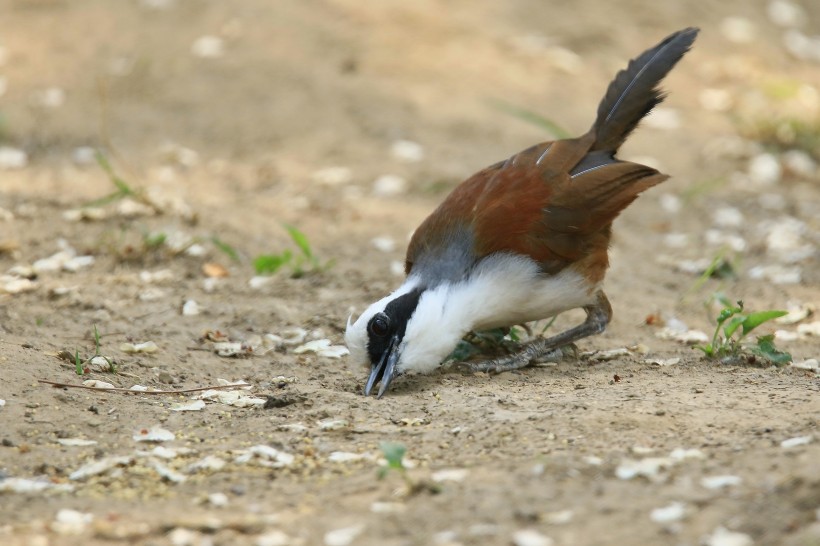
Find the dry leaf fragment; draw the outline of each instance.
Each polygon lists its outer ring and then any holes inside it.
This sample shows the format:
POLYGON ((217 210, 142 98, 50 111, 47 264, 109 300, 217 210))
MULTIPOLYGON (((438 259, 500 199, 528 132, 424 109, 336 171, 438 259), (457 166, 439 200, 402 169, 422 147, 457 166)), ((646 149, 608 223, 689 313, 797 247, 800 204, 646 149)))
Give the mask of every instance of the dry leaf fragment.
POLYGON ((210 278, 221 278, 228 277, 229 273, 227 269, 219 263, 211 262, 207 262, 202 265, 202 270, 203 274, 210 278))

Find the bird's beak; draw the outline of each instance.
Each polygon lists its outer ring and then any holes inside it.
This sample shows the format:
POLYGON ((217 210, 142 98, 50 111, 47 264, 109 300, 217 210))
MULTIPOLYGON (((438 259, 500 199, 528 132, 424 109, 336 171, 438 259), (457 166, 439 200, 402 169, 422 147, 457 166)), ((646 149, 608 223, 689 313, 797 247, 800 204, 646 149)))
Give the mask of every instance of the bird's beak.
POLYGON ((367 381, 364 392, 365 396, 369 396, 371 391, 376 383, 380 382, 380 386, 377 397, 380 399, 387 390, 390 384, 397 374, 396 370, 396 366, 399 356, 399 352, 398 347, 399 343, 398 336, 393 336, 387 349, 382 356, 378 364, 374 365, 367 381))

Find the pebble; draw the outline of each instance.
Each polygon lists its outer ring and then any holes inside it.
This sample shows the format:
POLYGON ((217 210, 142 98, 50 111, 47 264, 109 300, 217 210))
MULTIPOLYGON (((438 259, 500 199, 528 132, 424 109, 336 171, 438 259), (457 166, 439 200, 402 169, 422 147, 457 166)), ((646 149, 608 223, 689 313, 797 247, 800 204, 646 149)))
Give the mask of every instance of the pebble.
POLYGON ((706 110, 716 112, 725 112, 731 109, 733 102, 732 94, 728 90, 715 88, 705 88, 699 94, 699 101, 701 106, 706 110))
POLYGON ((798 325, 797 332, 802 335, 806 335, 811 336, 820 337, 820 321, 814 321, 810 323, 802 324, 798 325))
POLYGON ((800 369, 811 370, 816 372, 820 371, 820 362, 816 359, 812 358, 801 361, 791 363, 791 367, 800 369))
POLYGON ((347 346, 337 345, 331 345, 331 341, 328 339, 319 339, 311 341, 292 350, 293 354, 301 354, 307 352, 313 352, 319 356, 336 359, 350 354, 347 346))
POLYGON ((195 316, 200 314, 200 310, 199 306, 197 302, 193 300, 186 300, 183 305, 181 312, 183 316, 195 316))
POLYGON ((742 226, 744 222, 744 218, 742 213, 739 209, 732 207, 721 207, 714 212, 713 217, 713 222, 716 226, 724 228, 737 228, 742 226))
POLYGON ((644 363, 663 367, 664 366, 668 366, 677 365, 682 360, 678 357, 672 357, 674 358, 662 359, 658 358, 648 359, 644 360, 644 363))
POLYGON ((782 168, 777 158, 772 153, 763 153, 752 157, 749 161, 747 169, 750 180, 758 186, 772 186, 779 182, 782 175, 782 168))
POLYGON ((320 169, 311 173, 311 180, 318 184, 331 187, 345 185, 349 184, 353 178, 353 173, 350 168, 342 166, 333 166, 320 169))
POLYGON ((390 152, 393 157, 398 160, 409 163, 419 162, 424 159, 424 149, 419 143, 408 140, 398 140, 391 145, 390 152))
POLYGON ((788 29, 783 36, 783 44, 787 51, 795 57, 801 60, 820 62, 820 37, 814 36, 808 36, 801 32, 795 29, 788 29))
POLYGON ((660 508, 653 509, 650 513, 650 519, 657 523, 670 523, 683 519, 686 513, 686 505, 679 502, 673 502, 670 504, 660 508))
POLYGON ((32 479, 12 477, 6 477, 0 481, 0 492, 9 492, 29 494, 34 493, 39 493, 47 490, 61 492, 69 492, 74 490, 74 486, 70 484, 57 484, 52 482, 47 478, 32 479))
POLYGON ((274 278, 271 276, 255 276, 250 279, 248 283, 250 288, 255 289, 259 289, 270 283, 274 278))
POLYGON ((662 130, 676 130, 680 128, 681 124, 681 116, 677 110, 667 107, 657 107, 643 120, 642 124, 647 127, 662 130))
POLYGON ((33 102, 42 107, 52 109, 56 109, 60 107, 65 103, 66 95, 65 91, 61 88, 57 87, 49 87, 35 92, 32 94, 33 102))
POLYGON ((721 526, 716 529, 712 534, 705 538, 703 542, 704 546, 752 546, 753 542, 751 538, 745 534, 730 531, 721 526))
POLYGON ((373 247, 382 252, 386 253, 393 252, 396 247, 396 241, 389 237, 384 236, 380 237, 372 238, 371 243, 373 247))
POLYGON ((730 475, 721 475, 717 476, 705 477, 700 480, 700 483, 704 488, 713 490, 716 489, 721 489, 725 487, 738 485, 742 483, 742 479, 738 476, 730 475))
POLYGON ((370 459, 370 456, 366 454, 353 453, 349 452, 333 451, 328 457, 328 461, 333 462, 340 463, 344 463, 358 461, 364 459, 370 459))
POLYGON ((800 220, 790 216, 783 216, 773 221, 762 222, 760 228, 766 232, 766 248, 769 255, 781 262, 794 263, 812 256, 816 250, 813 244, 803 241, 803 236, 807 230, 806 224, 800 220))
POLYGON ((704 234, 704 239, 707 244, 711 246, 725 246, 736 252, 744 252, 748 247, 746 240, 741 236, 715 229, 707 229, 704 234))
POLYGON ((319 430, 328 431, 332 431, 345 430, 350 428, 350 422, 345 419, 337 419, 331 418, 329 419, 325 419, 318 422, 319 430))
POLYGON ((639 476, 646 477, 654 481, 656 481, 662 478, 661 471, 669 468, 675 464, 675 461, 670 458, 662 457, 651 457, 636 461, 629 459, 622 461, 615 471, 616 477, 623 480, 629 480, 639 476))
POLYGON ((272 530, 274 531, 269 531, 262 535, 256 538, 255 546, 289 546, 296 543, 291 537, 283 532, 278 530, 272 530))
POLYGON ((407 191, 407 180, 400 176, 391 174, 386 174, 377 178, 373 184, 373 194, 382 197, 391 197, 403 194, 407 191))
POLYGON ((60 438, 56 441, 61 445, 69 447, 83 447, 95 445, 98 443, 97 441, 85 439, 75 438, 60 438))
POLYGON ((295 457, 291 454, 276 449, 270 446, 260 444, 252 447, 247 450, 240 451, 238 456, 233 461, 238 464, 245 464, 251 461, 254 461, 262 466, 273 468, 278 468, 291 465, 294 461, 295 457))
POLYGON ((443 469, 432 473, 431 479, 436 482, 460 482, 465 480, 469 475, 469 469, 443 469))
POLYGON ((806 445, 810 444, 813 440, 813 436, 799 436, 801 437, 796 437, 785 440, 780 443, 780 446, 785 449, 789 449, 795 447, 806 445))
POLYGON ((225 52, 225 47, 224 40, 218 36, 206 35, 195 40, 191 47, 192 54, 201 58, 217 58, 223 56, 225 52))
POLYGON ((793 27, 798 26, 805 22, 806 18, 805 10, 799 5, 787 0, 772 0, 767 7, 767 14, 770 20, 776 25, 784 27, 793 27))
POLYGON ((798 176, 809 179, 813 178, 817 173, 817 164, 811 156, 806 152, 802 150, 788 150, 780 155, 784 167, 790 172, 798 176))
POLYGON ((669 233, 664 236, 663 244, 668 248, 674 248, 678 249, 683 248, 689 246, 690 240, 690 235, 683 233, 669 233))
POLYGON ((229 500, 227 495, 220 492, 215 492, 217 493, 212 493, 207 496, 207 501, 211 506, 218 507, 224 507, 229 504, 229 500))
POLYGON ((533 529, 524 529, 513 532, 512 541, 515 546, 552 546, 554 543, 552 539, 533 529))
POLYGON ((119 349, 123 352, 131 354, 138 353, 143 353, 150 354, 159 351, 159 348, 154 341, 146 341, 148 342, 134 343, 124 343, 120 345, 119 349))
POLYGON ((133 435, 133 440, 139 442, 160 442, 171 441, 175 439, 175 436, 172 432, 157 425, 155 425, 148 429, 138 429, 133 435))
POLYGON ((324 544, 327 546, 347 546, 353 543, 356 538, 361 534, 364 529, 363 523, 330 531, 324 534, 324 544))
POLYGON ((544 514, 543 518, 545 522, 551 525, 563 525, 571 522, 574 516, 574 512, 571 510, 561 510, 559 511, 549 512, 544 514))
POLYGON ((720 29, 725 38, 731 42, 741 44, 748 44, 755 40, 756 34, 756 29, 754 23, 748 19, 742 17, 734 16, 725 18, 721 23, 720 29))
POLYGON ((802 281, 802 269, 798 266, 786 266, 778 264, 751 267, 748 272, 749 278, 756 280, 767 280, 777 285, 798 284, 802 281))
POLYGON ((406 511, 406 505, 402 503, 396 502, 373 502, 370 507, 371 512, 379 514, 391 514, 402 513, 406 511))
POLYGON ((70 509, 62 509, 57 512, 54 520, 50 526, 51 530, 59 535, 78 535, 83 533, 94 518, 93 514, 89 513, 85 513, 70 509))
POLYGON ((0 146, 0 169, 7 170, 21 169, 26 167, 28 163, 28 157, 26 152, 20 149, 7 146, 0 146))
POLYGON ((96 150, 92 147, 86 146, 82 146, 74 149, 71 156, 75 165, 84 167, 94 165, 96 162, 96 150))
POLYGON ((786 315, 777 318, 773 321, 778 324, 792 325, 802 321, 811 315, 814 311, 814 306, 810 304, 802 304, 790 303, 786 308, 788 312, 786 315))
POLYGON ((171 412, 172 411, 180 412, 187 411, 198 411, 202 410, 205 406, 205 402, 201 399, 186 403, 180 403, 174 404, 169 408, 171 412))
POLYGON ((113 456, 93 461, 80 467, 69 475, 69 480, 83 480, 90 477, 103 474, 114 468, 130 465, 135 459, 130 456, 113 456))
POLYGON ((669 193, 664 193, 659 196, 659 202, 662 209, 666 212, 670 214, 676 214, 680 212, 683 206, 682 200, 676 195, 669 193))
POLYGON ((110 389, 117 388, 113 384, 106 382, 98 380, 85 380, 82 384, 87 387, 101 389, 110 389))

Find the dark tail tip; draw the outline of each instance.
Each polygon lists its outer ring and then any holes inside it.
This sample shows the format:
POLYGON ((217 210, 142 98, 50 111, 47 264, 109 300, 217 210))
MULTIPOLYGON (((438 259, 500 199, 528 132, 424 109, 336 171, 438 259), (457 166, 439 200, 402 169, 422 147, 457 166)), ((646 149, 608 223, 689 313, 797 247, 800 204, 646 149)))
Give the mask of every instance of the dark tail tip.
POLYGON ((629 62, 627 68, 619 72, 609 86, 606 93, 599 106, 597 117, 592 129, 596 136, 596 141, 591 150, 601 150, 615 153, 644 116, 663 100, 665 96, 660 88, 661 81, 691 48, 699 32, 698 28, 690 27, 672 34, 656 45, 629 62))

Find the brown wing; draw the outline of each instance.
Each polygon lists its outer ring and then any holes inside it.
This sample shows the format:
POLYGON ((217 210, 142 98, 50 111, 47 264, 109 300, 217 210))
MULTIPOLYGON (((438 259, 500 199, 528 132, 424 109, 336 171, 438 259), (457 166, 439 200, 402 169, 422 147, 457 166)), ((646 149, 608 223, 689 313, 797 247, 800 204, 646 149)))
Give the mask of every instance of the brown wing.
POLYGON ((481 171, 458 186, 415 232, 408 249, 406 267, 408 274, 419 256, 425 252, 446 245, 453 233, 467 228, 473 236, 473 253, 476 261, 495 252, 509 252, 530 256, 547 273, 554 273, 588 255, 593 247, 605 250, 609 237, 608 227, 616 216, 643 191, 667 178, 651 168, 606 157, 593 157, 592 163, 585 159, 595 137, 589 133, 581 138, 542 143, 481 171), (573 174, 573 169, 586 162, 593 166, 573 174))

